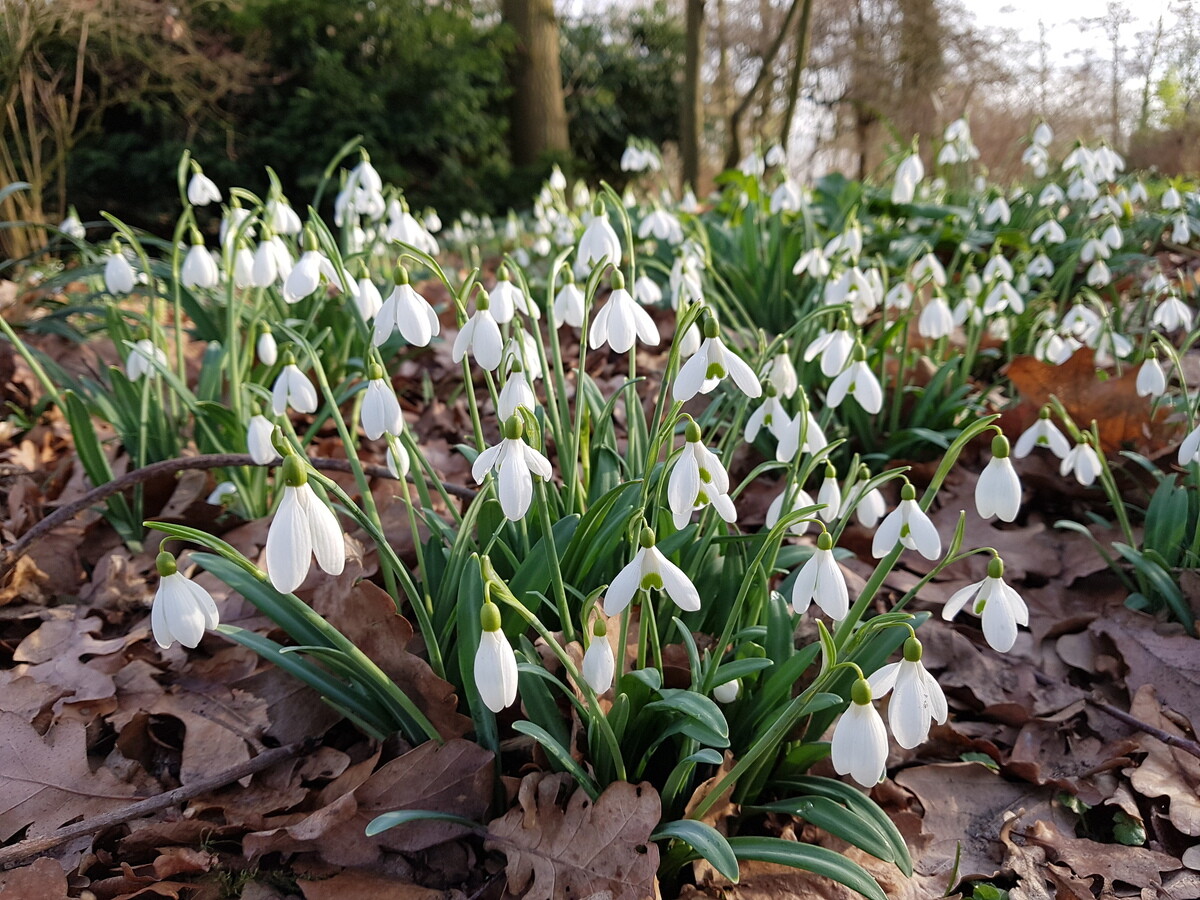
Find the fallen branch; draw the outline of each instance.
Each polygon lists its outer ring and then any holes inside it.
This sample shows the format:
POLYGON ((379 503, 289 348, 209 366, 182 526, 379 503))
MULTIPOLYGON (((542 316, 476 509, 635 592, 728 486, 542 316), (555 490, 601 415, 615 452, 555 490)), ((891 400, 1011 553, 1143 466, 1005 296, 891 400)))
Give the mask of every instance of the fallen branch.
POLYGON ((313 738, 268 750, 240 765, 204 779, 60 829, 47 836, 24 841, 0 850, 0 869, 9 868, 76 838, 99 832, 107 828, 158 812, 232 783, 240 779, 263 770, 279 762, 311 751, 318 743, 313 738))
POLYGON ((1120 709, 1107 703, 1088 697, 1087 701, 1098 709, 1134 728, 1171 746, 1176 747, 1200 759, 1200 742, 1173 734, 1143 721, 1120 709))
MULTIPOLYGON (((60 507, 40 521, 3 552, 3 557, 0 561, 0 572, 11 566, 35 541, 71 519, 76 515, 113 495, 158 476, 188 470, 201 470, 259 465, 247 454, 209 454, 161 461, 128 472, 91 490, 78 499, 60 507)), ((310 458, 309 463, 317 470, 352 472, 348 459, 310 458)), ((476 491, 462 485, 443 483, 447 493, 468 500, 475 496, 476 491)), ((390 470, 382 466, 364 465, 364 471, 369 477, 395 480, 390 470)))

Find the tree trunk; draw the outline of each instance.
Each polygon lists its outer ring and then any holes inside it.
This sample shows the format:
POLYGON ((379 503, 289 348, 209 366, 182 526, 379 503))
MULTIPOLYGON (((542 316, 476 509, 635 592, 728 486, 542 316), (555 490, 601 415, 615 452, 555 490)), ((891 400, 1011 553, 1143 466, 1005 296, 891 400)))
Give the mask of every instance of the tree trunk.
POLYGON ((502 17, 514 30, 517 41, 510 68, 510 78, 513 89, 511 104, 510 143, 514 163, 519 166, 534 165, 548 152, 568 153, 570 148, 560 66, 559 30, 552 0, 502 0, 502 17))
POLYGON ((687 0, 686 10, 684 79, 680 128, 680 147, 683 183, 699 190, 701 137, 703 129, 703 92, 701 84, 702 59, 705 45, 704 30, 704 14, 705 0, 687 0))
POLYGON ((802 77, 807 64, 807 56, 813 0, 804 0, 797 29, 793 66, 788 91, 788 100, 785 114, 781 126, 779 142, 786 152, 790 149, 791 126, 794 120, 802 77))

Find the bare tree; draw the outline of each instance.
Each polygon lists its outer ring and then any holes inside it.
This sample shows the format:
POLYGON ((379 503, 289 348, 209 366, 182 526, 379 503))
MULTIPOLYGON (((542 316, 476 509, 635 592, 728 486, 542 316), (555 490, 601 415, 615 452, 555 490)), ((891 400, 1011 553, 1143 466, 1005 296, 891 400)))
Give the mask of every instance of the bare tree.
POLYGON ((705 43, 705 0, 686 0, 685 33, 685 63, 683 97, 681 108, 680 147, 683 183, 698 187, 701 173, 701 141, 704 118, 704 98, 701 83, 701 74, 705 43))
POLYGON ((568 124, 565 108, 560 63, 559 27, 552 0, 503 0, 501 10, 504 21, 512 27, 517 39, 517 46, 511 69, 513 92, 511 107, 510 140, 514 162, 518 165, 534 165, 548 152, 569 152, 568 124))

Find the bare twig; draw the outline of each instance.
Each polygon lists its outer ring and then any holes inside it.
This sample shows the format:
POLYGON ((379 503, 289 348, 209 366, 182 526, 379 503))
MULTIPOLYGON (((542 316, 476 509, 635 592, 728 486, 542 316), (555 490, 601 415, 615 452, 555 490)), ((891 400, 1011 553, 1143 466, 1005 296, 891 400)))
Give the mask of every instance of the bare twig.
POLYGON ((1106 702, 1088 697, 1087 701, 1096 708, 1132 727, 1171 746, 1176 747, 1200 759, 1200 742, 1173 734, 1136 718, 1130 714, 1106 702))
MULTIPOLYGON (((90 491, 78 499, 60 507, 32 527, 8 548, 2 551, 3 556, 0 560, 0 574, 9 567, 37 540, 80 513, 112 495, 161 475, 187 470, 200 470, 259 465, 247 454, 209 454, 161 461, 128 472, 90 491)), ((350 462, 344 459, 310 458, 309 463, 318 470, 351 472, 350 462)), ((447 493, 469 500, 475 496, 476 490, 457 484, 443 483, 447 493)), ((368 465, 363 468, 367 475, 373 478, 395 479, 387 467, 368 465)))
POLYGON ((240 779, 268 768, 276 763, 310 751, 316 744, 316 740, 308 739, 268 750, 240 765, 204 779, 62 828, 44 837, 24 841, 0 850, 0 869, 8 868, 76 838, 99 832, 107 828, 158 812, 232 783, 240 779))

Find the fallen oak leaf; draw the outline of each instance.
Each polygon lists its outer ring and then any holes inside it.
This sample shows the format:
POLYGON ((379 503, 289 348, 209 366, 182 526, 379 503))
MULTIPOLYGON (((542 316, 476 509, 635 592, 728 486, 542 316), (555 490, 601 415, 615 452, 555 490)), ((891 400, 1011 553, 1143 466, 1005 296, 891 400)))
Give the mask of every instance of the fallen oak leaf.
POLYGON ((42 857, 29 865, 6 872, 0 872, 0 900, 29 900, 34 897, 40 900, 68 900, 68 885, 65 871, 57 860, 47 857, 42 857))
POLYGON ((1103 896, 1112 896, 1114 882, 1120 881, 1138 888, 1159 888, 1162 884, 1161 873, 1182 869, 1182 862, 1169 855, 1143 847, 1136 847, 1117 844, 1106 844, 1065 834, 1052 822, 1040 820, 1025 832, 1026 839, 1046 848, 1057 861, 1068 866, 1076 875, 1084 878, 1098 876, 1104 880, 1103 896))
POLYGON ((635 785, 624 782, 613 782, 594 802, 582 788, 574 789, 564 807, 560 805, 559 794, 576 783, 570 774, 531 773, 522 780, 517 806, 488 824, 487 850, 500 850, 507 858, 508 890, 529 900, 548 900, 564 896, 587 897, 599 894, 614 900, 642 900, 656 895, 656 873, 659 860, 658 847, 649 839, 661 816, 661 803, 657 792, 647 783, 635 785))
POLYGON ((1137 394, 1137 370, 1128 366, 1122 375, 1099 376, 1094 351, 1086 347, 1078 350, 1062 365, 1045 363, 1032 356, 1019 356, 1001 370, 1009 379, 1022 399, 1032 405, 1033 415, 1055 395, 1079 428, 1088 428, 1093 420, 1097 422, 1102 450, 1111 454, 1124 449, 1134 449, 1148 456, 1172 444, 1178 428, 1163 427, 1168 411, 1164 405, 1152 414, 1152 403, 1137 394))
MULTIPOLYGON (((1126 770, 1134 789, 1147 798, 1167 797, 1169 804, 1168 814, 1172 824, 1182 832, 1192 836, 1200 836, 1200 759, 1181 748, 1171 746, 1156 737, 1141 732, 1136 738, 1140 747, 1147 755, 1140 765, 1126 770)), ((1152 685, 1144 685, 1135 693, 1130 712, 1132 716, 1168 734, 1183 735, 1177 726, 1163 715, 1152 685)))
POLYGON ((45 836, 72 819, 100 814, 125 805, 133 795, 133 787, 116 779, 105 767, 92 772, 88 763, 85 725, 76 721, 60 721, 42 737, 20 716, 2 711, 0 720, 0 841, 5 841, 28 826, 27 839, 45 836))

